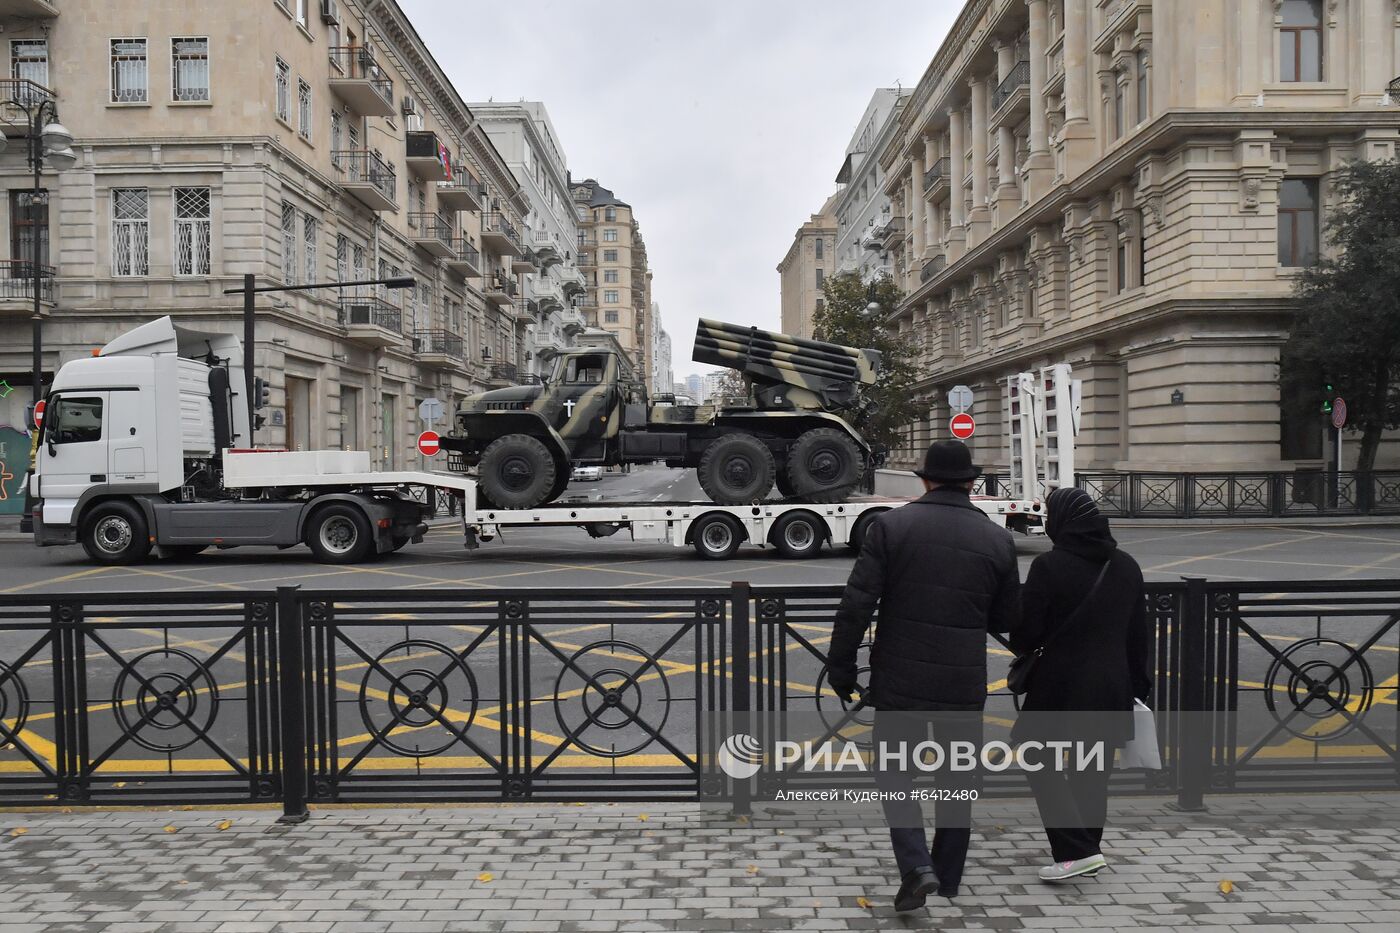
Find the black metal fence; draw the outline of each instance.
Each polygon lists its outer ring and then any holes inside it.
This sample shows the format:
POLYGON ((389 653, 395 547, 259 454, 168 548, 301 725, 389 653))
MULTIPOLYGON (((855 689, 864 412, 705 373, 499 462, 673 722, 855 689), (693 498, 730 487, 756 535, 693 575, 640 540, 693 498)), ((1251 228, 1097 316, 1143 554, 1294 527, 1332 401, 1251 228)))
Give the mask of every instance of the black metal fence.
POLYGON ((1161 473, 1078 473, 1076 484, 1091 495, 1105 514, 1117 517, 1147 518, 1278 517, 1333 515, 1343 516, 1400 514, 1400 470, 1362 472, 1309 470, 1284 472, 1161 473))
MULTIPOLYGON (((149 804, 280 801, 289 819, 305 815, 307 802, 714 799, 745 807, 753 788, 720 775, 710 757, 723 716, 771 717, 793 711, 846 714, 826 683, 825 652, 840 587, 757 587, 580 590, 277 591, 0 597, 0 805, 149 804)), ((1239 790, 1395 789, 1399 784, 1400 582, 1222 583, 1195 580, 1148 586, 1163 771, 1122 776, 1122 785, 1143 792, 1175 794, 1184 807, 1200 806, 1206 794, 1239 790)), ((989 716, 1010 722, 1017 713, 1003 682, 1011 654, 995 636, 989 643, 989 716)), ((988 790, 1024 786, 1007 779, 988 790)))

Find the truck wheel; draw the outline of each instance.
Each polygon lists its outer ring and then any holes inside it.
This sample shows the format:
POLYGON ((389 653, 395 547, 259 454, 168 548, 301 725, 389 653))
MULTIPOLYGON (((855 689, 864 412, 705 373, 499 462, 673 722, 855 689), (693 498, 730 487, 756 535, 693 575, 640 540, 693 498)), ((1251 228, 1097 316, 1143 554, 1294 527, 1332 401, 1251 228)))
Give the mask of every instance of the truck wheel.
POLYGON ((874 509, 867 511, 858 518, 852 530, 848 544, 851 551, 858 555, 862 549, 864 540, 871 524, 877 516, 888 510, 884 509, 874 509))
POLYGON ((555 459, 556 478, 554 484, 549 493, 546 502, 552 502, 556 500, 566 491, 571 479, 571 470, 568 463, 555 459))
POLYGON ((743 528, 736 519, 726 513, 712 513, 700 517, 691 528, 692 544, 697 553, 703 560, 726 560, 736 553, 743 539, 743 528))
POLYGON ((858 446, 848 434, 832 428, 815 428, 803 433, 788 450, 786 469, 788 480, 798 497, 817 502, 842 502, 858 487, 864 467, 864 459, 858 446))
POLYGON ((735 506, 765 499, 773 487, 776 470, 774 458, 770 450, 758 438, 746 433, 733 433, 720 436, 707 447, 701 457, 697 470, 699 481, 704 491, 713 502, 735 506))
POLYGON ((341 503, 326 506, 315 513, 307 524, 303 539, 319 562, 336 564, 353 564, 365 560, 374 549, 373 531, 367 518, 357 506, 341 503))
POLYGON ((785 499, 791 499, 797 497, 797 492, 788 478, 786 468, 776 470, 775 477, 775 484, 781 496, 785 499))
POLYGON ((775 523, 771 533, 770 540, 781 555, 790 559, 808 559, 819 555, 827 534, 825 522, 819 517, 809 512, 795 511, 783 514, 775 523))
POLYGON ((522 509, 535 507, 549 500, 558 478, 555 459, 550 450, 539 440, 526 434, 512 434, 497 439, 487 446, 482 455, 479 467, 479 483, 489 500, 501 509, 522 509))
POLYGON ((100 564, 119 565, 135 563, 145 558, 151 550, 151 543, 145 519, 136 507, 126 502, 114 501, 98 505, 84 520, 80 540, 89 559, 100 564))

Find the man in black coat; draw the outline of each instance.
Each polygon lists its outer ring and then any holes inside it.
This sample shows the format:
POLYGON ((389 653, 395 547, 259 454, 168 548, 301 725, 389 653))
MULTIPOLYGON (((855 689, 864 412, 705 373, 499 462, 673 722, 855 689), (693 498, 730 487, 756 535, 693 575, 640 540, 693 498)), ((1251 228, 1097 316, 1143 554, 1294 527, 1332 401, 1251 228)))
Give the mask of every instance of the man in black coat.
MULTIPOLYGON (((881 730, 880 711, 928 711, 940 713, 938 742, 980 738, 980 716, 987 694, 987 634, 1008 631, 1020 616, 1019 575, 1013 538, 970 501, 972 482, 979 474, 965 445, 955 440, 931 444, 923 468, 914 472, 924 481, 925 496, 881 515, 870 526, 837 612, 828 659, 828 677, 834 692, 848 700, 857 687, 857 653, 879 605, 879 621, 870 655, 870 683, 864 699, 877 710, 875 742, 922 738, 891 734, 891 729, 910 728, 907 715, 900 725, 881 730)), ((971 803, 938 802, 932 852, 928 847, 917 800, 884 803, 902 883, 894 905, 901 911, 920 907, 933 889, 950 898, 957 893, 970 839, 971 803)), ((910 785, 908 772, 877 770, 882 790, 907 790, 910 785)))

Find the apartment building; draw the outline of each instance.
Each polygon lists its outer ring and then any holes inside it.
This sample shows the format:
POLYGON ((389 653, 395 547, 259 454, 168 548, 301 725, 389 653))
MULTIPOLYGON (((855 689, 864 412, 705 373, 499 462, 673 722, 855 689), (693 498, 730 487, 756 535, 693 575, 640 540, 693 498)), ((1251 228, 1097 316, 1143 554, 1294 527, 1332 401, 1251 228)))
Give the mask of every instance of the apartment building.
POLYGON ((813 334, 813 314, 824 302, 823 284, 826 276, 833 273, 837 266, 836 241, 838 232, 836 206, 842 196, 840 191, 828 198, 819 211, 813 214, 797 231, 787 253, 777 267, 780 277, 780 299, 782 332, 810 338, 813 334))
POLYGON ((0 158, 0 178, 9 192, 0 204, 0 222, 9 227, 0 279, 0 375, 22 390, 0 400, 0 422, 18 423, 32 376, 29 355, 32 286, 25 283, 37 237, 42 269, 44 380, 60 366, 143 321, 169 313, 188 326, 240 333, 241 297, 222 294, 252 272, 260 284, 302 284, 413 275, 413 290, 332 289, 261 295, 257 305, 256 367, 273 385, 259 445, 369 449, 381 468, 414 464, 419 401, 436 396, 450 407, 463 395, 514 379, 521 352, 516 303, 524 251, 519 232, 532 206, 506 163, 394 0, 267 0, 251 4, 37 0, 0 6, 3 52, 11 66, 0 107, 11 146, 0 158), (76 166, 44 174, 37 204, 25 161, 26 105, 50 99, 75 138, 76 166))
POLYGON ((650 306, 651 337, 649 391, 654 394, 672 393, 674 384, 671 337, 663 325, 659 304, 653 301, 650 306))
POLYGON ((629 357, 638 376, 647 379, 650 350, 647 321, 651 298, 651 274, 647 262, 646 247, 631 207, 593 179, 573 183, 572 195, 579 226, 578 252, 580 265, 588 279, 588 288, 578 302, 589 327, 601 329, 611 334, 629 357))
POLYGON ((524 364, 533 375, 550 375, 560 352, 574 345, 586 326, 582 313, 572 300, 585 292, 586 280, 577 262, 579 223, 573 207, 566 155, 543 102, 519 102, 474 102, 469 107, 521 185, 530 207, 524 219, 523 248, 529 267, 525 275, 523 295, 517 301, 518 321, 524 325, 524 364))
POLYGON ((899 223, 893 216, 890 199, 884 188, 879 155, 898 131, 900 115, 910 92, 899 88, 881 88, 874 92, 847 146, 842 164, 834 181, 842 186, 834 210, 837 224, 835 273, 858 272, 865 281, 893 273, 892 254, 888 244, 899 223))
POLYGON ((1321 465, 1325 453, 1322 417, 1312 407, 1279 395, 1278 359, 1290 325, 1289 297, 1297 271, 1314 260, 1331 198, 1330 173, 1347 160, 1395 158, 1400 112, 1386 87, 1400 70, 1400 6, 1385 0, 971 0, 914 90, 881 161, 899 229, 892 233, 896 275, 908 295, 888 325, 919 348, 928 413, 895 461, 906 467, 929 438, 947 437, 946 389, 961 382, 974 387, 977 461, 1004 468, 1007 461, 1005 378, 1014 372, 1069 361, 1083 384, 1079 468, 1183 471, 1288 469, 1321 465))

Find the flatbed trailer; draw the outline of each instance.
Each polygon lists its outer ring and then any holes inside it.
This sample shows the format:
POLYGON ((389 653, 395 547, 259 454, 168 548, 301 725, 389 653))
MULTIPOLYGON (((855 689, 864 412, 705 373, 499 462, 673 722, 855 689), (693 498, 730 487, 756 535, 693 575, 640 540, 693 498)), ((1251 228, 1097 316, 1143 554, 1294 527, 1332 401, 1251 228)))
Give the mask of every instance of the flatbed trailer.
MULTIPOLYGON (((624 503, 559 501, 536 509, 474 509, 474 496, 469 492, 464 498, 463 529, 466 546, 472 550, 510 530, 531 527, 579 527, 596 539, 627 530, 634 541, 665 542, 677 547, 691 546, 703 560, 725 560, 735 555, 742 544, 771 545, 784 557, 802 559, 818 556, 826 544, 859 550, 870 521, 877 515, 909 503, 910 499, 868 496, 833 504, 775 500, 745 505, 725 505, 707 501, 624 503)), ((972 502, 1000 526, 1030 534, 1042 532, 1043 503, 974 495, 972 502)))

